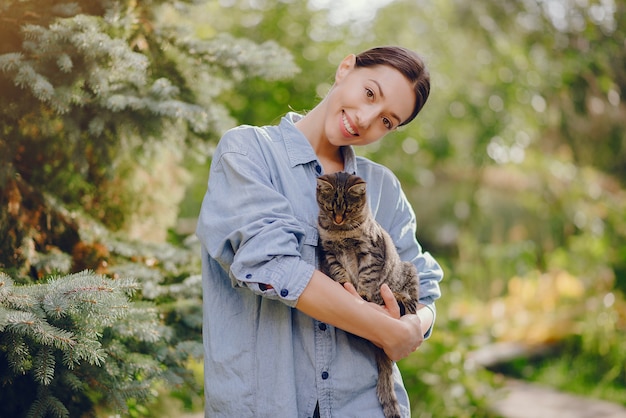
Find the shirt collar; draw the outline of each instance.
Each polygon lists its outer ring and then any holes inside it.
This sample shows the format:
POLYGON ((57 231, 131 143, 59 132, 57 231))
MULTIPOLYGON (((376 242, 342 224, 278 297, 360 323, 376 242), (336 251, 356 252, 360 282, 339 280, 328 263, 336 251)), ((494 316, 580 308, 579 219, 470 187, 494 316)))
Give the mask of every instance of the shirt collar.
MULTIPOLYGON (((279 125, 285 144, 289 160, 292 167, 301 164, 306 164, 318 160, 316 155, 308 140, 300 130, 294 124, 304 116, 294 112, 288 112, 282 119, 279 125)), ((351 173, 356 174, 356 155, 352 146, 344 146, 342 149, 344 160, 344 171, 351 173)))

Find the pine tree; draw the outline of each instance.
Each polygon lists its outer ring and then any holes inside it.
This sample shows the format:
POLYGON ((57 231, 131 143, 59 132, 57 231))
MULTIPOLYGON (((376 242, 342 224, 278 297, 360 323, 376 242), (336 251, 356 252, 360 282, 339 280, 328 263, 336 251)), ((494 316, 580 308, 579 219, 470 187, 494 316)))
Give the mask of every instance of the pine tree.
POLYGON ((159 177, 152 172, 154 162, 160 158, 175 178, 168 192, 184 189, 185 176, 171 167, 181 168, 183 159, 192 154, 208 156, 210 141, 234 124, 218 97, 238 79, 249 76, 284 77, 294 73, 295 67, 289 54, 271 42, 259 45, 224 34, 202 40, 159 17, 159 4, 140 5, 130 1, 88 1, 54 4, 44 0, 9 0, 0 5, 0 92, 0 203, 9 210, 2 211, 0 233, 11 238, 0 247, 0 265, 9 266, 26 262, 24 254, 30 227, 43 230, 36 245, 42 247, 48 244, 47 225, 26 225, 17 212, 30 210, 29 220, 36 219, 38 212, 48 208, 23 208, 21 201, 32 200, 30 188, 37 194, 46 192, 66 204, 78 205, 112 229, 126 228, 132 213, 139 212, 145 216, 131 221, 150 223, 155 213, 175 212, 179 198, 158 199, 144 189, 159 177), (137 209, 151 203, 159 203, 159 211, 137 209), (137 199, 137 193, 144 193, 144 199, 137 199))
POLYGON ((113 280, 87 271, 67 276, 52 278, 44 283, 17 287, 8 275, 0 272, 0 350, 6 359, 0 378, 3 412, 9 416, 77 416, 77 403, 90 403, 86 393, 90 391, 102 392, 102 385, 109 385, 122 408, 127 394, 146 398, 149 389, 150 377, 160 375, 159 364, 150 355, 133 352, 119 342, 121 338, 129 338, 123 331, 123 325, 137 310, 143 314, 139 317, 132 317, 133 327, 140 327, 144 332, 131 336, 136 343, 154 343, 160 336, 157 313, 154 307, 146 308, 130 301, 129 296, 139 288, 135 281, 124 279, 113 280), (143 377, 144 383, 132 378, 133 374, 143 377))
MULTIPOLYGON (((234 123, 220 99, 234 83, 247 77, 286 78, 297 71, 289 53, 272 42, 262 44, 221 34, 201 39, 162 12, 169 2, 104 1, 51 2, 46 0, 5 0, 0 5, 0 242, 0 401, 7 416, 79 416, 100 406, 124 410, 130 398, 144 404, 150 401, 158 381, 199 393, 186 361, 201 357, 201 302, 197 248, 193 245, 178 247, 162 242, 163 233, 171 224, 187 178, 183 162, 192 155, 209 156, 213 140, 234 123), (155 242, 148 242, 147 231, 161 231, 155 242)), ((183 12, 185 3, 171 1, 183 12)))

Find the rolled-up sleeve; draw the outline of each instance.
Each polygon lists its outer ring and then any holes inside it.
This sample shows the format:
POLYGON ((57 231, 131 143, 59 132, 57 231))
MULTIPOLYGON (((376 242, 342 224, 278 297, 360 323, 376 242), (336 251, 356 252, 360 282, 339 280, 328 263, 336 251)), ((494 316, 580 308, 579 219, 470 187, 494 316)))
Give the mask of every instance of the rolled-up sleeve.
POLYGON ((315 267, 302 260, 301 251, 306 229, 297 219, 289 202, 273 185, 270 171, 258 147, 251 146, 251 142, 256 140, 255 132, 250 129, 236 129, 225 134, 215 152, 210 172, 208 189, 204 199, 198 221, 197 234, 209 254, 228 274, 233 286, 246 287, 259 295, 280 300, 293 308, 313 273, 315 267))

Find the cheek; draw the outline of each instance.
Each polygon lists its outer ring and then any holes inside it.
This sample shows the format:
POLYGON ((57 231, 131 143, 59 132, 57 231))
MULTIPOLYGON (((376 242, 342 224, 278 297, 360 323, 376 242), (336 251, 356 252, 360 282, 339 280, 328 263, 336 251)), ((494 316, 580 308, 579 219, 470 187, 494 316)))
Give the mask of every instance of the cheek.
POLYGON ((376 142, 385 137, 385 135, 390 132, 386 129, 372 128, 367 132, 367 136, 361 138, 363 139, 358 143, 361 145, 367 145, 376 142))

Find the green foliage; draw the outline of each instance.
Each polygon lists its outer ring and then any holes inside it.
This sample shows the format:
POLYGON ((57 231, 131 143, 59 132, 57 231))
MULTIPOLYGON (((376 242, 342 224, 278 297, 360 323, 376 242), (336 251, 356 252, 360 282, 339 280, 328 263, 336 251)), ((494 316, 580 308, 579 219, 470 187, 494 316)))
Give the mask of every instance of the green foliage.
MULTIPOLYGON (((255 4, 247 0, 237 0, 218 6, 218 2, 210 2, 190 7, 191 12, 179 17, 187 26, 191 26, 200 37, 205 33, 218 33, 227 32, 234 36, 262 41, 278 40, 281 46, 293 54, 293 63, 303 70, 287 79, 281 80, 248 77, 243 79, 238 79, 231 90, 224 92, 223 97, 230 114, 241 123, 256 125, 262 125, 274 122, 289 110, 304 111, 311 109, 330 86, 333 81, 335 66, 344 55, 353 52, 347 46, 355 40, 349 36, 349 30, 347 26, 330 27, 328 21, 328 11, 323 9, 315 10, 308 6, 306 1, 294 1, 278 0, 270 7, 255 4), (336 62, 325 57, 331 54, 337 58, 336 62), (318 39, 312 40, 313 34, 318 39)), ((281 60, 277 66, 292 65, 291 61, 285 62, 281 60)))
POLYGON ((174 223, 188 177, 184 165, 186 157, 203 161, 210 152, 210 142, 234 124, 221 97, 235 82, 251 78, 281 79, 298 71, 288 52, 274 41, 256 42, 222 33, 198 38, 167 19, 168 2, 147 3, 102 1, 64 3, 30 0, 3 2, 0 8, 0 91, 0 236, 0 266, 9 291, 2 300, 0 339, 4 361, 0 373, 4 386, 2 394, 3 411, 13 416, 76 416, 102 409, 147 414, 160 386, 186 394, 186 404, 197 404, 202 388, 187 364, 201 356, 201 310, 197 252, 162 244, 167 229, 174 223), (133 277, 134 296, 125 293, 130 287, 122 277, 133 277), (77 273, 91 268, 99 273, 77 273))
MULTIPOLYGON (((126 220, 132 212, 155 213, 141 207, 136 198, 137 172, 146 177, 155 165, 154 156, 162 147, 176 149, 170 156, 179 167, 186 156, 200 153, 206 158, 208 141, 235 124, 219 97, 237 80, 260 77, 278 79, 291 75, 297 70, 287 52, 272 41, 257 44, 247 39, 236 39, 226 34, 202 39, 188 36, 186 29, 162 20, 161 6, 123 2, 81 2, 51 6, 48 1, 6 1, 0 9, 0 20, 13 22, 0 28, 0 36, 7 41, 0 50, 1 127, 0 202, 9 202, 7 182, 18 177, 38 190, 57 197, 62 203, 81 206, 111 229, 127 228, 126 220)), ((177 198, 157 202, 174 212, 182 194, 177 198)), ((173 185, 174 190, 185 185, 185 175, 178 174, 173 185)))
POLYGON ((590 296, 586 303, 588 310, 581 319, 580 331, 561 342, 557 355, 539 359, 534 362, 523 362, 517 365, 504 365, 512 368, 510 372, 520 375, 527 379, 537 381, 571 392, 607 400, 626 405, 626 371, 624 367, 626 356, 623 347, 626 342, 626 304, 622 293, 608 290, 590 296))
MULTIPOLYGON (((581 328, 579 307, 615 286, 624 288, 626 227, 623 166, 625 129, 624 104, 624 7, 601 2, 575 3, 563 13, 556 13, 547 4, 517 1, 472 3, 465 1, 450 2, 396 1, 379 11, 374 21, 362 22, 345 15, 345 25, 329 26, 325 10, 307 10, 303 2, 278 2, 273 9, 263 7, 264 2, 229 1, 228 16, 195 23, 196 30, 226 31, 255 39, 278 39, 296 55, 295 59, 307 76, 288 82, 245 81, 228 96, 231 110, 242 123, 263 124, 275 122, 287 109, 310 109, 329 87, 335 66, 344 55, 378 44, 402 44, 423 53, 431 70, 433 89, 428 104, 413 124, 360 151, 396 171, 417 212, 420 242, 440 260, 449 264, 443 298, 435 334, 405 365, 405 378, 416 403, 428 399, 414 412, 441 411, 443 415, 488 414, 487 398, 472 394, 475 386, 484 394, 492 383, 481 371, 467 371, 466 379, 449 380, 449 353, 464 364, 469 350, 506 336, 558 339, 576 332, 581 328), (562 281, 559 274, 586 291, 584 300, 563 296, 557 286, 540 299, 533 294, 562 281), (504 309, 511 314, 496 321, 489 312, 474 313, 472 306, 504 309), (441 394, 420 380, 431 371, 442 386, 441 394), (537 333, 521 323, 526 314, 537 320, 537 333), (453 397, 448 389, 459 384, 467 396, 453 397), (445 314, 461 322, 457 327, 442 318, 445 314), (455 302, 448 312, 441 308, 448 298, 455 302), (551 304, 549 316, 545 313, 545 304, 551 304), (493 327, 510 331, 492 333, 493 327), (446 336, 441 344, 437 339, 442 332, 446 336), (475 317, 493 320, 482 322, 475 317)), ((608 347, 621 347, 620 339, 597 324, 588 324, 608 347)))
MULTIPOLYGON (((624 91, 623 48, 625 11, 622 5, 613 6, 597 1, 570 4, 566 12, 539 2, 510 1, 506 2, 484 2, 479 6, 460 1, 453 9, 446 9, 443 3, 434 3, 419 14, 447 23, 442 26, 433 25, 432 30, 454 38, 432 41, 439 47, 432 56, 433 65, 451 70, 442 75, 443 91, 438 91, 448 102, 437 111, 446 112, 439 115, 453 124, 452 130, 436 132, 447 136, 456 150, 470 152, 477 156, 488 156, 497 161, 510 160, 520 150, 530 146, 553 155, 570 151, 577 165, 592 165, 618 177, 624 178, 619 168, 624 163, 623 108, 619 104, 624 91)), ((402 2, 401 7, 411 9, 410 2, 402 2)), ((415 25, 416 30, 424 31, 424 25, 415 25)))
POLYGON ((191 406, 200 404, 202 389, 193 371, 188 367, 190 360, 202 358, 201 331, 202 317, 200 276, 192 273, 199 271, 198 248, 192 243, 187 247, 129 241, 112 234, 101 225, 87 217, 74 213, 73 217, 79 220, 82 243, 97 241, 99 246, 87 248, 106 248, 105 275, 84 272, 67 275, 67 271, 34 285, 16 285, 14 280, 2 272, 3 285, 0 290, 0 352, 7 360, 8 368, 0 370, 4 385, 2 401, 10 404, 17 417, 29 410, 35 411, 33 416, 42 416, 58 404, 75 416, 98 409, 140 414, 135 416, 155 416, 150 411, 162 387, 185 394, 185 403, 191 406))
POLYGON ((531 359, 522 359, 499 366, 496 370, 507 375, 536 382, 568 392, 613 402, 626 406, 626 377, 623 366, 624 362, 623 350, 618 348, 626 342, 623 335, 613 335, 609 343, 606 335, 601 334, 605 349, 597 350, 598 339, 594 344, 584 336, 572 336, 563 341, 553 351, 553 355, 531 359))
POLYGON ((472 348, 463 341, 471 340, 470 335, 463 335, 463 330, 459 323, 448 322, 443 325, 440 321, 436 333, 414 354, 398 363, 410 398, 412 410, 412 417, 418 418, 423 417, 496 418, 489 405, 496 399, 494 389, 500 385, 497 378, 476 364, 467 356, 472 348))
POLYGON ((148 382, 161 374, 158 367, 147 367, 153 361, 150 357, 124 347, 120 348, 115 341, 124 338, 131 339, 137 344, 152 343, 158 338, 155 332, 158 322, 156 312, 130 321, 129 317, 137 307, 129 298, 137 289, 137 282, 125 279, 112 280, 92 272, 87 271, 63 277, 53 277, 44 283, 17 287, 8 275, 0 272, 0 352, 3 358, 1 399, 4 412, 12 416, 74 416, 92 402, 88 395, 90 391, 102 391, 100 384, 113 390, 113 396, 123 397, 141 392, 142 398, 147 398, 146 388, 139 391, 130 376, 140 377, 148 382), (118 329, 122 323, 132 323, 134 332, 124 336, 118 329))
MULTIPOLYGON (((0 370, 0 376, 15 376, 7 396, 29 394, 40 400, 26 406, 58 416, 109 402, 127 406, 134 416, 157 415, 161 408, 150 399, 153 390, 173 387, 187 405, 196 405, 201 387, 188 368, 189 359, 200 355, 200 292, 197 254, 180 238, 178 247, 145 241, 162 241, 176 214, 190 178, 185 169, 195 165, 194 188, 186 197, 185 216, 195 216, 206 185, 206 162, 213 140, 234 123, 271 124, 289 109, 300 111, 312 108, 332 83, 335 66, 344 56, 376 44, 398 43, 423 53, 431 70, 433 89, 427 105, 415 122, 361 152, 396 171, 418 215, 418 240, 446 266, 447 277, 434 336, 415 354, 401 364, 417 416, 489 416, 490 388, 499 383, 471 364, 469 351, 499 338, 528 338, 540 329, 542 338, 567 338, 565 356, 572 364, 599 363, 595 373, 568 375, 572 382, 615 382, 621 386, 623 331, 622 292, 626 287, 626 200, 624 191, 626 56, 623 46, 626 11, 623 4, 594 1, 570 4, 562 14, 554 3, 518 1, 457 2, 397 0, 378 11, 374 20, 359 20, 356 14, 343 14, 343 23, 329 23, 334 14, 305 0, 172 2, 64 2, 4 1, 0 7, 0 208, 0 266, 22 286, 53 275, 60 280, 87 267, 112 277, 134 277, 138 288, 125 316, 108 325, 96 339, 104 357, 99 366, 84 359, 66 374, 61 343, 50 336, 69 332, 67 317, 53 318, 63 301, 50 299, 40 330, 50 335, 49 344, 11 341, 14 369, 0 370), (582 300, 564 297, 557 286, 540 299, 533 293, 559 282, 562 273, 586 291, 582 300), (525 314, 538 320, 532 329, 519 325, 525 314), (81 206, 96 222, 71 209, 81 206), (108 392, 98 381, 121 389, 108 392), (125 376, 127 380, 109 381, 108 376, 125 376), (85 393, 67 402, 68 393, 85 393), (574 307, 588 307, 587 317, 574 307), (511 314, 492 320, 501 311, 511 314)), ((0 331, 0 338, 16 337, 14 333, 0 331)))

